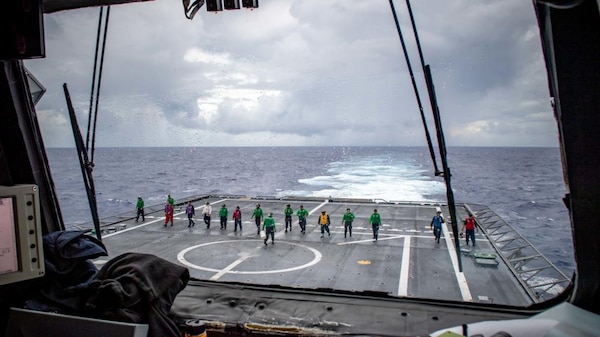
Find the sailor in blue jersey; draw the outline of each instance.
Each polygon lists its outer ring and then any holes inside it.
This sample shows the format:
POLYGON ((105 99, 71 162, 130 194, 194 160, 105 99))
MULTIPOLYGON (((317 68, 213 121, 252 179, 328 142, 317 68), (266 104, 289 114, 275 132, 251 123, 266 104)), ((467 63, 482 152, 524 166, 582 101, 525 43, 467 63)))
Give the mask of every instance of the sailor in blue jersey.
POLYGON ((435 215, 432 219, 430 226, 430 228, 433 228, 434 240, 436 240, 438 244, 442 233, 442 225, 445 221, 442 215, 440 210, 438 210, 435 215))
POLYGON ((186 208, 186 212, 188 219, 188 227, 191 227, 195 225, 195 222, 193 221, 193 217, 195 214, 195 209, 191 201, 189 201, 187 206, 186 208))

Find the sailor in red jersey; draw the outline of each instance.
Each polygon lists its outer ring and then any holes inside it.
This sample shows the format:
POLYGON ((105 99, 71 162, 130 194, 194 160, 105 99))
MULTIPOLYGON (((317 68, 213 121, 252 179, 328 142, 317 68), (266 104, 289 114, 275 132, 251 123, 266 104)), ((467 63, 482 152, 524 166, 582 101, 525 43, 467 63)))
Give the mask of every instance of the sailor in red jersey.
POLYGON ((242 223, 241 218, 242 216, 241 211, 239 206, 236 206, 236 208, 233 213, 234 227, 234 232, 237 231, 237 230, 238 224, 241 232, 242 230, 242 223))
POLYGON ((167 202, 164 209, 165 217, 165 222, 164 226, 166 227, 168 222, 170 222, 172 227, 173 225, 173 213, 174 209, 172 205, 168 202, 167 202))
POLYGON ((473 246, 476 246, 475 235, 475 230, 477 230, 478 231, 475 220, 472 215, 473 214, 468 214, 467 218, 464 221, 464 222, 463 226, 461 230, 461 235, 463 231, 464 232, 466 233, 466 244, 469 245, 469 238, 473 239, 472 240, 473 246))

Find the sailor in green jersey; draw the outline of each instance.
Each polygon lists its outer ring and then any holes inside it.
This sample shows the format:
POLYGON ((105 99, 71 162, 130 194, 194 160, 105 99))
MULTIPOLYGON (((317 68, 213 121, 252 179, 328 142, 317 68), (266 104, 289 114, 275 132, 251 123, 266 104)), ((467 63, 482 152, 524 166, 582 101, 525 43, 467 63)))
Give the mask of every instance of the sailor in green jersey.
POLYGON ((267 218, 264 219, 263 228, 266 232, 266 236, 264 240, 264 244, 267 245, 267 243, 269 236, 271 236, 272 244, 274 244, 275 223, 272 213, 269 213, 267 218))
POLYGON ((137 211, 137 214, 135 222, 139 222, 138 221, 141 214, 142 220, 143 223, 145 221, 144 208, 144 202, 142 198, 138 196, 136 207, 137 211))
POLYGON ((301 228, 301 233, 305 234, 307 217, 309 215, 308 211, 305 209, 304 209, 303 205, 300 205, 300 209, 297 211, 297 215, 299 219, 299 224, 301 228))
POLYGON ((257 234, 260 235, 260 228, 263 218, 263 212, 261 208, 260 209, 260 204, 256 204, 256 207, 252 214, 252 216, 255 220, 255 223, 257 227, 257 234))
POLYGON ((288 224, 289 226, 289 230, 292 231, 292 216, 294 212, 290 204, 287 204, 285 210, 284 208, 285 222, 285 232, 289 231, 288 230, 288 224))
POLYGON ((381 223, 381 219, 379 214, 377 213, 377 209, 374 209, 373 213, 370 217, 369 222, 372 226, 373 234, 373 238, 376 242, 378 239, 378 231, 381 223))
POLYGON ((221 229, 226 229, 228 212, 228 209, 227 209, 225 204, 224 203, 219 211, 221 229))
POLYGON ((355 215, 351 212, 350 208, 346 208, 346 212, 343 216, 342 222, 344 226, 344 235, 345 239, 348 231, 351 238, 352 236, 352 223, 355 218, 355 215))
POLYGON ((170 195, 169 193, 167 202, 173 206, 174 208, 175 204, 175 201, 170 195))

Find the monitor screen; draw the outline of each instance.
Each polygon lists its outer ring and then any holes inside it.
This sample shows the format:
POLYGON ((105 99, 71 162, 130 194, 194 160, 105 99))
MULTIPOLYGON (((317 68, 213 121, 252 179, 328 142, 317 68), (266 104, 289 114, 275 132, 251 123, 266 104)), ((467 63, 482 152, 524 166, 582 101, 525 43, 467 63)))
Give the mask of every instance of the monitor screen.
POLYGON ((36 185, 16 185, 14 186, 0 186, 0 285, 9 284, 43 276, 45 272, 41 221, 38 189, 36 185))
POLYGON ((14 197, 0 197, 0 274, 15 272, 19 270, 18 257, 18 247, 15 229, 15 220, 14 197))

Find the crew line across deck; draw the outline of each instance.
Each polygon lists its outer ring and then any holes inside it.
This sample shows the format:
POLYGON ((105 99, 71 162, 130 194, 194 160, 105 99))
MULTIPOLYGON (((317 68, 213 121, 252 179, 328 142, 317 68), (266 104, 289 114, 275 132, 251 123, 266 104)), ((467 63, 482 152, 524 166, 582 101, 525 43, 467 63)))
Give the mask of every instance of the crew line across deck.
MULTIPOLYGON (((125 222, 122 230, 104 235, 103 240, 112 257, 128 251, 151 253, 188 267, 193 278, 257 284, 275 283, 282 286, 309 288, 327 288, 356 291, 379 291, 401 297, 438 298, 460 301, 525 305, 530 303, 506 267, 484 268, 472 263, 468 254, 463 255, 463 272, 459 272, 455 248, 449 228, 444 224, 444 240, 437 244, 428 225, 435 212, 435 205, 405 205, 304 200, 263 200, 222 198, 209 200, 213 208, 213 223, 219 222, 216 210, 224 203, 231 209, 240 206, 243 214, 243 232, 234 232, 231 225, 224 231, 213 225, 208 230, 199 218, 195 227, 187 228, 187 218, 181 217, 185 212, 175 213, 175 226, 163 227, 165 217, 148 215, 145 223, 125 222), (248 218, 257 203, 261 203, 265 215, 272 211, 278 225, 274 244, 266 246, 258 238, 254 221, 248 218), (293 217, 294 230, 286 233, 283 218, 283 208, 289 203, 296 211, 301 203, 309 212, 306 234, 300 234, 297 217, 293 217), (372 232, 366 221, 375 207, 381 213, 383 222, 378 242, 372 241, 372 232), (314 214, 318 214, 325 209, 331 216, 331 237, 321 238, 314 214), (356 215, 351 237, 345 238, 341 218, 348 206, 356 215)), ((478 250, 494 251, 483 235, 477 235, 478 250)), ((206 199, 195 205, 199 212, 206 199)))

